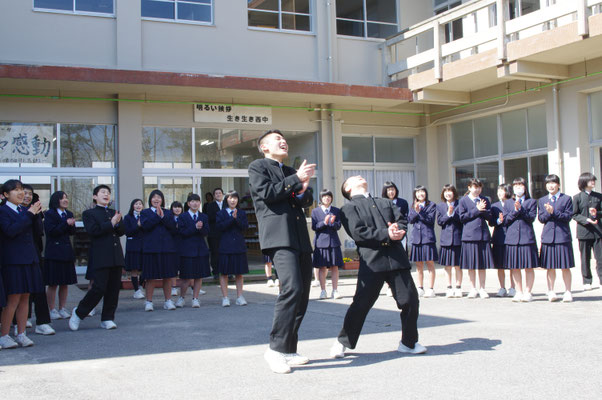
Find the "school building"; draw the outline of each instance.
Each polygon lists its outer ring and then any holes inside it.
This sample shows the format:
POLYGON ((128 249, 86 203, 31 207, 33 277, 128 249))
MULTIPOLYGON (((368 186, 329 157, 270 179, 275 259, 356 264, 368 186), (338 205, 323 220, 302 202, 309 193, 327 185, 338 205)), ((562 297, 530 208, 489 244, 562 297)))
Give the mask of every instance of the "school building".
POLYGON ((396 182, 403 197, 409 200, 415 184, 425 184, 436 201, 442 185, 454 182, 463 193, 468 179, 476 175, 485 182, 485 194, 495 199, 497 185, 519 176, 527 177, 533 197, 544 195, 543 177, 550 172, 560 176, 565 194, 575 194, 578 174, 587 170, 602 175, 602 0, 50 0, 2 1, 0 10, 0 181, 15 177, 33 185, 45 204, 55 189, 67 192, 76 216, 91 205, 91 188, 103 182, 113 188, 117 208, 125 213, 133 198, 146 198, 152 189, 161 188, 168 201, 184 201, 189 191, 203 195, 216 187, 248 194, 247 165, 260 156, 255 141, 264 130, 281 129, 290 145, 289 164, 296 166, 304 159, 318 163, 315 189, 331 188, 338 206, 343 201, 338 189, 346 176, 361 174, 369 179, 371 192, 379 195, 383 181, 396 182))

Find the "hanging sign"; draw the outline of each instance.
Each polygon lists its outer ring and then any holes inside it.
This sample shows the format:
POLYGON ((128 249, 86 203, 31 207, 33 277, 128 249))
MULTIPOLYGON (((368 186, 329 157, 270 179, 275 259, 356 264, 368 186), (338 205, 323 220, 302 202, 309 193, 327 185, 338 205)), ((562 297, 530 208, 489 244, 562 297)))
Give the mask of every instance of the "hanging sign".
POLYGON ((233 124, 256 125, 272 125, 272 111, 271 107, 252 107, 224 105, 219 105, 200 103, 194 105, 194 122, 218 123, 233 124))
POLYGON ((15 125, 0 125, 0 163, 52 163, 54 158, 53 141, 54 133, 53 126, 39 125, 13 124, 15 125))

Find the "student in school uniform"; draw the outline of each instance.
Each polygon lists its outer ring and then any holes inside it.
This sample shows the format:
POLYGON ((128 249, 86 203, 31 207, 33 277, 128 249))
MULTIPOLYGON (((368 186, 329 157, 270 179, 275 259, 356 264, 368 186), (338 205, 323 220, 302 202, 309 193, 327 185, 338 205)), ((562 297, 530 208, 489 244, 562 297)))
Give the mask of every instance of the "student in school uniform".
MULTIPOLYGON (((396 185, 391 181, 386 181, 383 185, 381 193, 381 197, 391 200, 393 204, 397 206, 402 216, 407 220, 409 211, 409 206, 407 201, 399 196, 399 191, 396 185)), ((408 238, 405 234, 401 242, 401 244, 408 253, 408 238)), ((387 290, 386 292, 387 296, 392 297, 393 295, 391 288, 387 285, 387 290)))
POLYGON ((596 261, 596 269, 600 282, 602 282, 602 223, 599 222, 602 218, 602 195, 594 190, 597 178, 592 174, 587 172, 581 174, 578 180, 578 187, 581 192, 573 196, 573 218, 577 223, 577 238, 579 242, 579 246, 581 261, 581 268, 584 290, 592 290, 592 275, 590 263, 592 250, 596 261))
POLYGON ((176 276, 176 270, 179 256, 172 236, 177 232, 175 219, 171 211, 165 208, 164 194, 160 190, 156 189, 150 193, 148 202, 149 208, 142 210, 140 219, 143 232, 143 258, 142 275, 146 282, 146 294, 145 311, 154 311, 152 300, 155 286, 161 284, 164 295, 164 310, 176 310, 172 297, 172 281, 176 276))
POLYGON ((6 349, 17 347, 28 347, 34 344, 27 336, 25 332, 29 308, 29 299, 30 293, 39 293, 44 291, 38 255, 34 243, 32 221, 41 210, 41 205, 39 201, 30 206, 27 210, 21 206, 24 196, 22 182, 12 179, 5 182, 1 188, 6 201, 4 205, 0 206, 0 229, 3 235, 1 244, 2 250, 2 266, 1 271, 6 299, 6 304, 2 311, 1 320, 0 347, 6 349), (17 322, 17 333, 15 341, 8 335, 15 315, 17 322))
POLYGON ((216 282, 219 280, 219 250, 220 244, 219 244, 221 232, 217 229, 216 218, 218 212, 227 207, 227 206, 224 202, 224 198, 223 189, 218 187, 213 190, 213 197, 214 201, 210 202, 207 206, 205 214, 209 217, 210 232, 208 238, 208 245, 210 249, 212 274, 216 282))
MULTIPOLYGON (((170 211, 172 212, 176 227, 176 231, 172 234, 174 243, 176 247, 177 251, 176 276, 172 280, 171 296, 178 296, 178 291, 177 278, 180 272, 180 253, 181 237, 179 232, 177 231, 178 221, 180 217, 184 211, 184 206, 178 201, 174 201, 170 206, 170 211)), ((185 293, 181 295, 185 297, 185 293)))
POLYGON ((435 297, 434 287, 435 279, 435 271, 434 262, 438 261, 438 257, 434 227, 436 216, 436 204, 428 199, 428 192, 425 186, 420 185, 415 187, 413 194, 413 203, 408 214, 408 222, 413 225, 409 240, 411 247, 411 253, 410 260, 416 262, 418 281, 418 295, 424 297, 435 297), (426 291, 424 289, 424 263, 426 263, 429 274, 429 285, 426 291))
POLYGON ((142 270, 142 241, 143 233, 140 221, 140 215, 144 207, 142 199, 135 199, 131 201, 128 213, 123 217, 126 237, 125 270, 130 273, 131 280, 134 291, 133 298, 138 299, 144 299, 145 297, 141 290, 139 278, 142 270))
POLYGON ((202 206, 202 213, 207 215, 207 209, 208 205, 214 201, 214 198, 212 193, 211 192, 207 192, 206 194, 205 192, 205 200, 202 206))
POLYGON ((339 267, 344 266, 340 240, 338 236, 338 230, 341 229, 340 212, 339 208, 332 206, 333 195, 330 190, 325 189, 320 192, 321 205, 313 210, 311 215, 312 223, 312 228, 315 232, 314 242, 313 263, 314 268, 319 271, 319 279, 321 290, 320 299, 326 299, 328 296, 326 290, 326 278, 329 268, 331 272, 332 289, 331 298, 336 299, 343 298, 338 291, 339 267))
POLYGON ((512 184, 514 196, 504 203, 503 217, 506 228, 505 249, 505 263, 510 269, 517 290, 513 302, 529 302, 533 300, 532 291, 534 280, 534 268, 539 267, 539 260, 535 235, 532 224, 537 216, 537 201, 531 198, 529 194, 526 180, 520 177, 514 179, 512 184), (522 281, 522 270, 525 270, 525 286, 522 281))
POLYGON ((48 209, 45 214, 44 223, 44 229, 46 236, 46 245, 44 261, 44 280, 47 287, 47 299, 52 319, 70 318, 71 314, 66 308, 66 303, 69 285, 77 284, 77 277, 75 269, 75 257, 70 238, 75 234, 75 220, 72 212, 68 210, 69 200, 67 194, 58 190, 51 195, 48 209), (55 306, 57 289, 59 293, 59 305, 58 312, 55 306))
POLYGON ((573 300, 571 292, 571 270, 575 265, 572 243, 572 237, 569 224, 573 215, 573 205, 571 197, 560 192, 560 178, 556 175, 552 174, 545 177, 546 189, 549 194, 539 199, 538 206, 538 220, 544 224, 541 239, 540 266, 547 269, 548 300, 551 302, 559 300, 554 290, 557 269, 561 269, 565 290, 562 301, 569 302, 573 300))
POLYGON ((502 184, 498 186, 497 193, 499 201, 491 205, 491 218, 489 222, 490 226, 494 228, 492 238, 492 250, 494 266, 497 270, 500 287, 495 297, 505 297, 503 296, 514 297, 516 294, 515 285, 510 272, 509 280, 511 286, 507 291, 505 281, 505 273, 508 268, 505 263, 505 249, 506 227, 504 223, 503 209, 505 201, 512 199, 512 185, 508 184, 502 184))
POLYGON ((229 191, 225 198, 225 207, 216 215, 216 222, 217 228, 220 232, 219 260, 220 284, 222 295, 222 306, 227 307, 231 305, 228 296, 228 275, 234 275, 235 277, 237 296, 236 304, 244 307, 247 303, 243 295, 243 275, 249 272, 247 257, 247 250, 244 236, 244 232, 248 227, 248 223, 246 214, 243 210, 239 208, 239 194, 235 191, 229 191))
POLYGON ((484 299, 490 297, 485 289, 486 275, 486 269, 493 268, 493 263, 490 242, 491 238, 488 223, 491 217, 491 205, 489 200, 481 195, 483 184, 478 178, 473 178, 469 181, 468 188, 468 192, 459 202, 457 210, 463 225, 462 236, 462 246, 460 262, 462 269, 468 270, 471 289, 466 298, 475 298, 478 296, 484 299), (479 287, 477 290, 476 273, 478 269, 479 287))
POLYGON ((206 214, 201 213, 199 209, 201 205, 200 196, 196 194, 190 194, 187 199, 188 211, 180 215, 177 223, 180 240, 180 278, 181 282, 180 291, 180 296, 176 302, 176 307, 184 307, 185 303, 185 298, 188 287, 193 286, 192 308, 200 308, 200 303, 198 298, 201 290, 202 282, 202 278, 211 276, 209 256, 209 250, 205 241, 210 229, 208 218, 206 214))
POLYGON ((437 206, 437 222, 441 228, 440 241, 440 264, 444 266, 447 276, 448 284, 446 294, 446 298, 462 297, 462 272, 460 268, 462 225, 457 211, 458 205, 458 193, 456 187, 450 184, 443 185, 441 196, 441 202, 437 206), (455 270, 455 286, 452 286, 452 272, 455 270))

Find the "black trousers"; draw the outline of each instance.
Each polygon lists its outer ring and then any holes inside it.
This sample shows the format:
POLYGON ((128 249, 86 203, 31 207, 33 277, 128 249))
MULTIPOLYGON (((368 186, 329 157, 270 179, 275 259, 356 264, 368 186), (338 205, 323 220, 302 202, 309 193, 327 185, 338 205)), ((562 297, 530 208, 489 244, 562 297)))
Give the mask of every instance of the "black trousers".
POLYGON ((581 270, 584 284, 592 284, 591 261, 591 252, 593 248, 596 264, 596 270, 601 283, 602 281, 602 238, 595 239, 579 240, 579 247, 581 258, 581 270))
POLYGON ((210 262, 212 273, 214 276, 219 274, 219 253, 220 237, 214 237, 208 236, 207 241, 208 239, 208 245, 210 252, 210 262))
POLYGON ((276 301, 272 329, 270 335, 270 348, 281 353, 297 353, 298 332, 308 305, 312 274, 312 264, 311 253, 303 253, 291 248, 279 248, 269 251, 269 255, 278 269, 278 275, 282 291, 276 301))
POLYGON ((105 321, 114 320, 116 310, 118 305, 119 293, 121 286, 121 276, 122 266, 99 268, 93 271, 93 282, 92 286, 77 307, 76 313, 79 318, 83 320, 89 313, 100 301, 104 297, 103 307, 101 317, 101 321, 105 321))
POLYGON ((401 311, 402 343, 408 347, 413 348, 418 339, 417 321, 419 313, 419 301, 417 291, 409 269, 398 270, 387 272, 374 272, 367 268, 360 267, 355 294, 352 302, 345 316, 343 327, 338 337, 339 342, 349 349, 355 348, 366 317, 368 313, 376 301, 385 282, 389 284, 398 307, 401 311))

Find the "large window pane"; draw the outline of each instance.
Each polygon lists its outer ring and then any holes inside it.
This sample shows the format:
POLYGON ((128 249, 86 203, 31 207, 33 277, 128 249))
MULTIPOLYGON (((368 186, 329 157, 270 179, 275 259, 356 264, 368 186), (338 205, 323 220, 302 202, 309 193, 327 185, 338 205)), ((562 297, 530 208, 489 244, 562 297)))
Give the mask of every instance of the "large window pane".
POLYGON ((375 138, 375 146, 376 162, 401 163, 414 163, 414 141, 410 138, 375 138))
POLYGON ((256 145, 256 139, 264 132, 253 130, 223 129, 206 128, 196 128, 195 134, 196 168, 211 169, 246 169, 250 163, 254 160, 262 157, 258 151, 256 145))
POLYGON ((526 129, 526 114, 525 110, 518 110, 501 114, 502 131, 503 139, 503 150, 504 154, 527 150, 526 129))
POLYGON ((172 2, 168 2, 149 0, 142 0, 141 7, 141 13, 142 17, 162 18, 167 19, 175 19, 175 4, 172 2))
POLYGON ((149 207, 148 202, 148 197, 153 190, 158 189, 163 192, 165 200, 165 207, 169 208, 174 201, 178 201, 183 204, 185 203, 189 193, 193 192, 193 177, 160 177, 144 176, 143 181, 144 201, 145 207, 149 207))
POLYGON ((477 164, 477 177, 482 181, 483 185, 482 194, 490 198, 493 202, 497 201, 497 187, 499 184, 499 166, 498 162, 491 162, 485 163, 477 164))
POLYGON ((602 140, 602 91, 590 94, 590 116, 592 135, 593 140, 602 140))
POLYGON ((546 116, 545 104, 536 106, 527 109, 528 121, 528 127, 529 149, 534 149, 547 148, 547 139, 546 116))
POLYGON ((493 116, 478 119, 474 121, 474 130, 476 157, 480 157, 498 155, 497 121, 497 116, 493 116))
POLYGON ((301 13, 309 14, 310 10, 309 0, 281 0, 281 7, 282 11, 286 12, 290 12, 301 13))
POLYGON ((289 148, 289 152, 287 164, 297 169, 305 159, 310 163, 318 163, 318 153, 316 136, 315 132, 285 132, 283 134, 287 141, 289 148))
POLYGON ((474 167, 472 164, 465 166, 459 166, 455 168, 455 180, 456 184, 455 185, 459 193, 461 194, 465 193, 468 187, 469 181, 475 176, 474 171, 474 167))
POLYGON ((504 177, 505 183, 512 184, 512 181, 520 176, 526 180, 528 179, 528 163, 527 158, 522 158, 520 159, 516 159, 508 160, 504 161, 504 177))
POLYGON ((51 167, 56 166, 56 124, 18 123, 0 123, 0 167, 51 167))
POLYGON ((248 8, 251 9, 258 9, 265 10, 278 11, 279 9, 279 0, 248 0, 248 8))
POLYGON ((376 23, 367 23, 368 29, 367 36, 374 38, 386 38, 395 34, 398 32, 397 25, 384 24, 376 23))
POLYGON ((118 208, 116 203, 117 195, 113 176, 99 176, 95 177, 62 177, 59 179, 60 185, 60 190, 64 191, 69 196, 70 202, 69 209, 73 212, 76 219, 80 221, 82 212, 94 206, 92 195, 93 189, 98 185, 103 184, 109 186, 111 189, 113 202, 111 207, 118 208))
POLYGON ((108 168, 115 168, 115 126, 111 125, 91 125, 69 124, 62 124, 60 133, 61 163, 61 167, 108 168))
POLYGON ((311 31, 310 24, 310 17, 305 15, 286 14, 282 14, 282 29, 290 30, 307 31, 311 31))
POLYGON ((337 22, 337 34, 342 35, 349 36, 353 36, 364 37, 364 23, 355 21, 342 20, 338 19, 337 22))
POLYGON ((382 22, 397 23, 396 8, 396 0, 366 0, 366 4, 367 20, 369 21, 382 22))
POLYGON ((147 127, 143 128, 142 152, 143 168, 191 168, 192 157, 191 132, 191 128, 147 127))
POLYGON ((453 156, 454 161, 460 160, 471 159, 474 157, 473 146, 472 121, 465 121, 451 125, 452 138, 453 156))
POLYGON ((252 27, 257 27, 273 29, 279 29, 279 13, 264 12, 252 11, 248 11, 248 25, 252 27))
POLYGON ((103 13, 114 14, 113 5, 113 0, 76 0, 76 11, 103 13))
POLYGON ((547 194, 544 181, 546 176, 548 175, 548 156, 546 155, 531 157, 531 194, 533 198, 537 199, 547 194))
POLYGON ((73 0, 34 0, 34 8, 41 8, 57 10, 61 10, 72 11, 73 9, 73 0))
POLYGON ((211 6, 198 4, 182 3, 178 3, 178 19, 182 20, 186 20, 210 23, 212 19, 211 12, 211 6))
POLYGON ((364 0, 346 0, 342 1, 336 1, 336 14, 337 18, 353 19, 358 20, 364 20, 364 0))
POLYGON ((343 137, 342 141, 343 151, 343 162, 373 162, 373 150, 372 137, 343 137))

